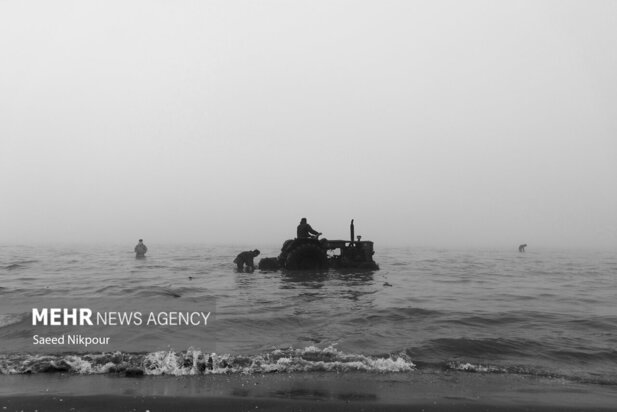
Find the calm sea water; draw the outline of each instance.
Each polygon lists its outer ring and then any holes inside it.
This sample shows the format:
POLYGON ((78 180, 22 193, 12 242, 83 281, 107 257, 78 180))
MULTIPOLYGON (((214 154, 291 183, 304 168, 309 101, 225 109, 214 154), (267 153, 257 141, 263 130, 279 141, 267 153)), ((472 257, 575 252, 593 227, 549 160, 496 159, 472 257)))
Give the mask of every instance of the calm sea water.
MULTIPOLYGON (((483 373, 529 374, 599 384, 617 385, 617 255, 607 252, 558 251, 529 249, 525 254, 512 250, 472 250, 376 249, 375 259, 382 269, 372 272, 281 273, 273 272, 236 273, 232 261, 237 253, 252 247, 150 245, 147 259, 135 260, 131 246, 57 246, 50 247, 0 246, 0 374, 65 371, 76 373, 114 373, 137 369, 147 374, 258 373, 277 371, 346 371, 415 373, 423 369, 443 371, 456 370, 483 373), (173 338, 146 328, 128 328, 115 338, 126 341, 124 350, 107 352, 80 350, 64 353, 31 353, 26 346, 15 346, 16 338, 35 334, 29 313, 14 309, 16 301, 54 298, 125 299, 135 307, 153 305, 162 310, 179 302, 216 302, 216 317, 207 329, 177 331, 173 338), (207 333, 214 343, 194 344, 200 333, 207 333)), ((276 256, 279 248, 262 249, 262 256, 276 256)))

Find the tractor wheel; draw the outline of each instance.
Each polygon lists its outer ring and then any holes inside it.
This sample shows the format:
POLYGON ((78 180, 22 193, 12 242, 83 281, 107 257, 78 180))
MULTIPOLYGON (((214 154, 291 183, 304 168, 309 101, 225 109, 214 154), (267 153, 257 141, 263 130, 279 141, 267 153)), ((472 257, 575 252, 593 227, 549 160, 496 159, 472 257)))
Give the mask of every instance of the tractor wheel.
POLYGON ((286 269, 293 270, 321 270, 327 268, 327 256, 323 249, 321 249, 318 245, 309 243, 300 245, 289 252, 286 259, 286 269))

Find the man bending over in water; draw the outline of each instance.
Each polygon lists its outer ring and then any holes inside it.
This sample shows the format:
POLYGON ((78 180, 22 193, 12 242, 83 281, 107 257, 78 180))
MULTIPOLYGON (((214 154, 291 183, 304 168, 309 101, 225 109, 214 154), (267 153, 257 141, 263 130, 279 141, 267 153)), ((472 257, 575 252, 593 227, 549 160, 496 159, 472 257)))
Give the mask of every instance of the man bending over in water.
POLYGON ((525 248, 527 247, 527 244, 521 244, 518 249, 520 253, 521 251, 521 253, 524 252, 525 252, 525 248))
POLYGON ((250 272, 254 271, 254 263, 253 259, 261 253, 256 249, 252 251, 244 251, 237 255, 233 262, 237 264, 237 268, 240 273, 244 270, 244 266, 246 265, 246 270, 250 272))

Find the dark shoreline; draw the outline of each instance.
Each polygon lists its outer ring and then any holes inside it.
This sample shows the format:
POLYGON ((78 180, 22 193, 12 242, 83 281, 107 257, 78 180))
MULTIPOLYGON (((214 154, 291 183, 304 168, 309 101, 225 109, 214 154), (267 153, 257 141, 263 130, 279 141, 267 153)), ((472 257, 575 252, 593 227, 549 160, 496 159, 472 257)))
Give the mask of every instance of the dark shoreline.
POLYGON ((617 404, 617 387, 579 384, 557 379, 491 374, 453 373, 444 374, 415 372, 388 374, 349 373, 303 373, 295 374, 187 376, 183 377, 153 376, 130 378, 108 375, 79 375, 57 374, 33 375, 0 375, 0 411, 105 411, 109 410, 142 411, 197 411, 201 410, 246 411, 354 411, 567 411, 614 411, 617 404))
POLYGON ((47 411, 56 412, 67 411, 71 412, 128 411, 148 411, 152 412, 179 411, 193 412, 202 411, 262 411, 277 412, 281 411, 310 412, 358 411, 369 412, 385 411, 390 412, 408 411, 413 412, 440 412, 451 411, 474 412, 480 411, 509 412, 572 412, 576 411, 587 412, 604 412, 615 411, 615 407, 578 407, 538 405, 527 404, 521 405, 511 405, 449 401, 426 403, 394 404, 377 404, 353 402, 309 401, 301 400, 217 398, 173 397, 136 397, 115 395, 75 396, 61 398, 49 396, 0 398, 0 407, 7 411, 47 411))

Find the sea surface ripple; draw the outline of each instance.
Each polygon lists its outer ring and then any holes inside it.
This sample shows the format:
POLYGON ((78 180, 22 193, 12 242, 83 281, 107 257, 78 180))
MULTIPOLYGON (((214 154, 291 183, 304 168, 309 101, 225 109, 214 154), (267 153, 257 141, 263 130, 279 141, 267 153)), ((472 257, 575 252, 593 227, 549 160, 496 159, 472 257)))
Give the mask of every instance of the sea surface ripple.
MULTIPOLYGON (((556 377, 600 384, 617 385, 617 256, 610 252, 532 250, 520 254, 515 250, 453 250, 398 248, 377 249, 375 257, 381 271, 330 271, 323 273, 235 272, 232 261, 236 254, 252 247, 149 244, 148 258, 136 261, 130 246, 0 246, 0 373, 31 373, 61 370, 79 373, 108 373, 137 368, 146 374, 247 373, 319 370, 378 372, 383 371, 408 372, 423 368, 489 373, 514 373, 556 377), (126 350, 114 353, 31 354, 11 345, 11 337, 33 333, 25 313, 15 313, 10 301, 39 298, 125 299, 135 305, 152 305, 163 310, 177 300, 216 301, 216 317, 209 331, 215 338, 214 347, 183 347, 184 335, 175 336, 173 348, 166 339, 146 330, 131 331, 126 350)), ((279 247, 262 248, 262 256, 277 256, 279 247)))

